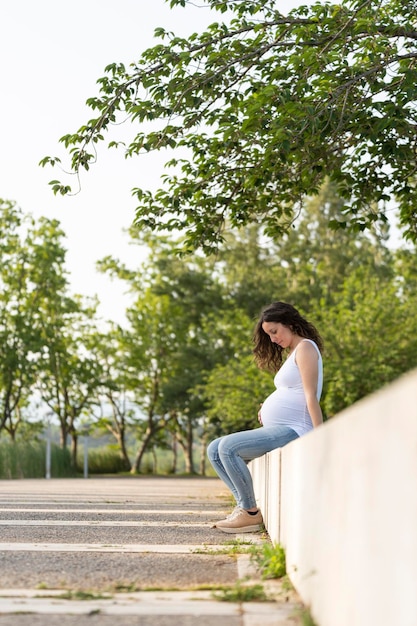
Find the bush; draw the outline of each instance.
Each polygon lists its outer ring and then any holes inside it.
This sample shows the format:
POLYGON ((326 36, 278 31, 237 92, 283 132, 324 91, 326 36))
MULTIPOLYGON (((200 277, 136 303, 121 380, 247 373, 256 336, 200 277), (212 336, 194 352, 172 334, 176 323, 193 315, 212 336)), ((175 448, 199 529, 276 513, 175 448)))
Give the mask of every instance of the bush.
MULTIPOLYGON (((46 442, 0 442, 0 479, 6 479, 41 478, 45 477, 46 471, 46 442)), ((64 450, 52 443, 51 448, 51 477, 67 477, 74 476, 75 473, 71 465, 70 455, 68 450, 64 450)))
MULTIPOLYGON (((127 467, 123 458, 121 457, 119 452, 108 447, 104 447, 102 448, 90 448, 88 451, 88 470, 89 474, 112 474, 129 471, 129 467, 127 467)), ((84 464, 84 452, 82 450, 77 459, 77 469, 79 472, 83 472, 84 464)))

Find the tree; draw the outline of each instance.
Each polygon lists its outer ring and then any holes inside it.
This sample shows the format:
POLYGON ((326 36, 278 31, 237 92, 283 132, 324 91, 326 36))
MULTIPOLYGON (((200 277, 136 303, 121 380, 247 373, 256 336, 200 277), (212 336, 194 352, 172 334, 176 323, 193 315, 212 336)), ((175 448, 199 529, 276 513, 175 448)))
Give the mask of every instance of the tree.
POLYGON ((42 218, 37 229, 32 230, 31 239, 36 253, 33 259, 33 280, 36 287, 36 316, 34 324, 40 336, 40 346, 35 358, 37 370, 36 388, 42 399, 58 418, 60 425, 60 443, 62 448, 67 448, 67 437, 71 436, 71 447, 72 463, 75 468, 76 462, 78 434, 76 424, 79 419, 96 399, 96 390, 100 382, 101 371, 97 360, 94 355, 94 338, 96 301, 92 300, 87 301, 79 296, 69 295, 67 273, 65 269, 66 250, 63 244, 64 233, 58 221, 42 218))
POLYGON ((100 365, 91 349, 91 339, 94 335, 95 325, 93 319, 95 308, 83 306, 81 302, 67 300, 65 306, 69 305, 71 309, 62 309, 59 302, 49 302, 45 312, 51 317, 43 325, 43 333, 44 347, 37 382, 37 387, 42 399, 58 418, 60 425, 60 444, 63 449, 67 449, 67 438, 71 437, 71 463, 76 468, 78 436, 77 423, 82 416, 90 414, 92 405, 97 402, 97 390, 101 383, 101 372, 100 365))
POLYGON ((126 471, 131 471, 131 462, 128 454, 126 437, 129 427, 135 427, 141 416, 134 401, 134 395, 131 389, 131 379, 128 366, 129 353, 126 349, 125 332, 113 323, 105 333, 97 333, 95 354, 100 364, 102 375, 99 390, 99 398, 98 407, 100 414, 97 421, 97 426, 105 428, 116 440, 122 461, 122 465, 126 471))
MULTIPOLYGON (((42 217, 37 221, 29 214, 24 214, 13 202, 0 201, 0 210, 0 431, 3 427, 14 440, 18 428, 22 428, 25 409, 37 394, 57 416, 60 422, 62 447, 66 447, 68 434, 72 436, 73 450, 73 464, 75 465, 77 436, 76 421, 93 400, 93 391, 98 383, 99 372, 96 361, 90 354, 92 337, 90 322, 95 311, 94 304, 86 307, 80 298, 69 296, 65 259, 66 251, 62 242, 64 235, 58 221, 42 217)), ((25 431, 34 433, 40 425, 25 425, 25 431)))
POLYGON ((124 378, 127 388, 132 394, 134 402, 139 409, 142 419, 137 421, 137 432, 139 443, 131 469, 132 474, 140 472, 143 459, 146 451, 150 449, 161 431, 167 430, 168 423, 173 416, 161 406, 161 387, 168 378, 172 354, 175 322, 172 318, 167 297, 156 297, 149 287, 142 289, 136 301, 128 309, 126 313, 129 323, 129 328, 123 331, 122 340, 122 349, 125 353, 125 363, 124 378))
MULTIPOLYGON (((345 201, 345 213, 332 225, 362 230, 387 219, 385 209, 387 201, 396 200, 406 238, 417 241, 416 166, 417 109, 415 105, 417 76, 415 0, 343 0, 337 4, 326 2, 300 7, 283 16, 276 0, 206 0, 207 5, 228 19, 210 25, 206 31, 183 39, 159 27, 155 33, 162 41, 129 67, 116 63, 109 65, 100 81, 100 94, 86 101, 97 114, 77 131, 60 139, 71 153, 71 169, 78 174, 96 160, 96 148, 116 121, 127 118, 140 127, 128 143, 109 137, 109 146, 121 147, 126 158, 155 150, 172 150, 173 156, 166 165, 174 170, 163 177, 163 186, 155 192, 139 188, 133 190, 139 202, 136 215, 137 225, 154 230, 178 230, 186 233, 186 246, 213 251, 222 240, 225 226, 238 227, 253 222, 263 224, 267 233, 276 237, 284 233, 304 199, 318 191, 326 175, 337 185, 337 192, 345 201)), ((70 187, 55 180, 50 183, 55 193, 70 193, 70 187)), ((46 157, 40 164, 59 164, 58 157, 46 157)), ((171 6, 187 6, 187 0, 170 0, 171 6)))
POLYGON ((216 255, 215 267, 222 283, 225 294, 225 298, 228 302, 229 316, 235 315, 235 309, 244 311, 252 319, 256 319, 261 309, 268 303, 277 299, 277 293, 281 293, 280 300, 287 285, 281 278, 283 273, 282 256, 280 252, 281 242, 276 242, 264 236, 262 229, 258 224, 252 224, 241 228, 225 233, 224 243, 216 255))
POLYGON ((27 404, 30 391, 35 379, 34 363, 30 356, 39 349, 39 341, 33 329, 33 318, 37 310, 31 306, 34 291, 29 288, 32 252, 27 245, 25 229, 33 227, 33 220, 28 216, 24 216, 21 210, 16 207, 14 203, 1 200, 0 205, 0 324, 0 430, 4 428, 14 438, 22 417, 22 408, 27 404))
POLYGON ((65 252, 59 241, 63 234, 56 221, 42 218, 36 222, 30 214, 25 214, 13 202, 1 201, 0 206, 0 403, 0 431, 3 427, 14 440, 18 428, 23 425, 24 411, 34 390, 40 367, 43 363, 42 357, 45 345, 42 327, 42 312, 55 293, 59 293, 67 284, 63 267, 65 252))
POLYGON ((194 445, 196 429, 200 429, 200 436, 204 440, 205 400, 197 390, 207 375, 216 364, 222 363, 231 356, 230 343, 227 336, 219 327, 219 320, 226 305, 224 290, 220 283, 213 261, 198 255, 186 259, 172 257, 173 244, 165 245, 160 244, 154 257, 155 273, 151 283, 153 292, 168 299, 170 306, 174 330, 172 337, 173 351, 169 368, 169 376, 161 388, 161 399, 162 405, 172 418, 170 425, 176 440, 183 449, 187 473, 194 473, 194 445))
POLYGON ((368 268, 371 273, 383 279, 393 278, 394 270, 392 254, 387 245, 389 230, 387 223, 378 228, 372 225, 368 231, 354 233, 348 229, 341 229, 336 232, 332 231, 330 223, 341 219, 345 211, 345 202, 337 193, 336 185, 326 180, 315 197, 305 202, 294 225, 275 246, 275 257, 281 267, 274 270, 278 282, 286 292, 286 298, 306 312, 311 308, 311 303, 319 302, 324 314, 323 324, 326 325, 325 310, 334 303, 345 279, 359 268, 368 268))
MULTIPOLYGON (((140 442, 133 465, 133 471, 139 471, 144 454, 152 445, 161 441, 160 435, 168 433, 173 437, 173 445, 179 444, 183 448, 187 474, 195 472, 193 453, 195 432, 204 417, 205 405, 196 389, 201 384, 207 371, 229 354, 227 343, 222 342, 222 336, 216 328, 216 322, 223 305, 223 291, 213 270, 213 262, 201 256, 182 258, 176 257, 174 253, 177 243, 165 238, 146 237, 149 253, 147 261, 136 271, 129 270, 113 259, 105 259, 100 262, 100 268, 126 281, 135 297, 135 301, 127 311, 129 327, 121 332, 121 349, 125 356, 122 377, 142 415, 142 421, 138 421, 140 442)), ((132 229, 132 239, 141 241, 141 235, 132 229)))
POLYGON ((205 399, 209 421, 208 427, 211 435, 217 436, 231 432, 253 428, 258 426, 257 416, 261 402, 273 391, 273 383, 271 375, 258 369, 253 358, 251 341, 254 325, 253 319, 247 315, 245 311, 237 309, 228 313, 226 317, 217 324, 224 334, 228 332, 234 356, 224 363, 218 363, 209 371, 201 388, 201 392, 205 399))
POLYGON ((417 366, 417 323, 415 313, 417 302, 417 291, 404 297, 398 287, 397 277, 389 279, 378 276, 368 268, 358 268, 346 278, 340 292, 334 296, 336 301, 323 316, 323 334, 325 342, 326 369, 323 405, 326 414, 331 416, 395 379, 402 374, 417 366))
POLYGON ((175 313, 170 309, 168 296, 154 294, 152 287, 153 264, 146 262, 134 272, 115 259, 107 257, 98 262, 99 270, 126 282, 134 299, 126 311, 126 315, 128 323, 127 328, 118 328, 118 346, 117 369, 122 368, 117 377, 115 383, 126 391, 136 409, 138 419, 135 423, 136 436, 139 442, 131 468, 132 473, 140 473, 145 453, 150 450, 162 431, 167 431, 168 423, 174 417, 161 405, 161 389, 168 376, 175 343, 175 313))

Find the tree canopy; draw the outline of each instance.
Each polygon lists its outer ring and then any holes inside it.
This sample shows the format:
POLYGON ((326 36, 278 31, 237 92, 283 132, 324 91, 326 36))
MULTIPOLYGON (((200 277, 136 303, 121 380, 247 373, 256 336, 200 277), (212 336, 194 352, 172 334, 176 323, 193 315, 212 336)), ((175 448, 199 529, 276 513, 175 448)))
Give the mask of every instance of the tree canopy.
MULTIPOLYGON (((97 143, 107 140, 110 147, 120 147, 127 158, 156 150, 167 150, 167 168, 157 191, 138 188, 133 190, 138 202, 136 219, 139 226, 157 230, 177 230, 186 234, 186 246, 211 251, 222 241, 225 225, 237 227, 254 222, 262 224, 268 234, 277 236, 288 228, 304 198, 316 194, 326 175, 336 184, 338 194, 345 199, 345 214, 332 226, 360 230, 387 219, 387 206, 397 203, 405 237, 417 241, 416 161, 417 133, 416 87, 417 67, 415 0, 342 0, 338 3, 322 2, 299 7, 283 15, 276 0, 204 0, 212 11, 222 14, 223 21, 214 22, 204 31, 185 38, 158 27, 154 34, 161 42, 142 53, 138 61, 127 67, 117 62, 108 66, 99 81, 99 94, 86 100, 97 115, 75 132, 60 139, 71 154, 71 171, 79 174, 96 160, 97 143), (121 141, 110 132, 113 124, 128 119, 137 127, 128 141, 121 141)), ((55 193, 71 193, 70 186, 56 180, 50 182, 55 193)), ((56 165, 61 159, 47 156, 40 164, 56 165)), ((187 7, 187 0, 170 0, 170 5, 187 7)))

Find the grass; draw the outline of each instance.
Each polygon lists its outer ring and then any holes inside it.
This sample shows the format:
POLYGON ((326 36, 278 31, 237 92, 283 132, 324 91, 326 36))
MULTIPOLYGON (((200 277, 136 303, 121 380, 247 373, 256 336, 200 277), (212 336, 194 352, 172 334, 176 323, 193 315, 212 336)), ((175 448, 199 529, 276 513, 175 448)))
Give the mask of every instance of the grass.
MULTIPOLYGON (((46 473, 46 442, 18 442, 0 441, 0 479, 44 478, 46 473)), ((69 450, 63 450, 58 446, 52 443, 51 450, 51 475, 54 477, 71 477, 76 475, 71 466, 69 450)))
MULTIPOLYGON (((0 479, 44 478, 46 471, 46 441, 28 441, 22 439, 12 443, 8 436, 1 436, 0 441, 0 479)), ((132 476, 116 447, 113 443, 97 447, 92 437, 88 452, 88 470, 90 475, 111 475, 132 476)), ((155 455, 148 451, 144 455, 140 475, 167 476, 191 476, 185 472, 185 460, 183 452, 179 452, 176 470, 173 473, 173 455, 171 451, 158 449, 155 455)), ((80 441, 78 448, 77 465, 76 471, 71 467, 71 463, 69 450, 63 450, 54 442, 51 446, 51 478, 72 477, 83 474, 84 468, 84 453, 83 436, 80 441)), ((200 450, 195 450, 194 466, 198 473, 200 464, 200 450)), ((210 465, 206 465, 206 476, 216 476, 210 465)), ((136 448, 129 450, 131 458, 135 454, 136 448)))
POLYGON ((218 548, 212 549, 205 543, 203 548, 198 548, 192 552, 195 554, 222 555, 226 555, 233 556, 243 554, 251 554, 253 551, 253 542, 249 541, 243 541, 238 539, 234 539, 236 540, 227 541, 223 544, 225 548, 218 548))
POLYGON ((282 546, 278 544, 273 544, 266 542, 252 547, 251 552, 253 560, 260 572, 262 579, 279 579, 286 576, 286 563, 285 552, 282 546))
MULTIPOLYGON (((127 471, 126 464, 118 451, 109 446, 105 447, 91 448, 88 451, 88 470, 89 474, 116 474, 127 471)), ((84 468, 83 462, 84 464, 83 450, 81 450, 77 459, 77 468, 78 472, 82 473, 84 468)))
POLYGON ((212 593, 214 599, 221 601, 232 602, 267 602, 272 600, 267 595, 262 584, 246 584, 242 581, 237 581, 233 587, 225 587, 216 592, 212 593))
POLYGON ((49 589, 49 587, 46 582, 41 582, 36 585, 36 589, 40 590, 44 590, 49 589))
POLYGON ((309 610, 308 609, 304 609, 301 613, 302 626, 317 626, 312 617, 309 610))
POLYGON ((138 584, 131 582, 133 583, 114 583, 113 588, 116 593, 132 593, 142 590, 136 585, 138 584))
MULTIPOLYGON (((226 542, 222 548, 211 549, 206 546, 202 549, 194 551, 197 553, 216 555, 222 554, 233 556, 244 554, 250 554, 263 579, 286 579, 286 574, 285 551, 279 544, 274 545, 268 542, 254 545, 252 541, 244 541, 237 539, 226 542)), ((244 581, 240 580, 232 587, 222 587, 211 594, 216 600, 232 602, 252 602, 250 601, 262 602, 273 601, 273 598, 268 597, 262 584, 249 584, 244 581)), ((306 622, 305 626, 315 626, 306 622)))
POLYGON ((76 591, 70 590, 66 591, 59 595, 54 596, 53 595, 54 599, 62 599, 82 601, 101 600, 107 600, 112 599, 112 596, 110 595, 79 590, 76 591))

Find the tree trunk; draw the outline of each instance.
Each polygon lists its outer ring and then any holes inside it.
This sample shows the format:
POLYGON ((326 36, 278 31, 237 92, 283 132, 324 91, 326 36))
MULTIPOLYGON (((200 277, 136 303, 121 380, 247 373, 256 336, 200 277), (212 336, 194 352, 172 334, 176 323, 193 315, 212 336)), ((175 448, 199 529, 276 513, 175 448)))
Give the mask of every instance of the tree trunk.
POLYGON ((77 458, 78 440, 78 436, 76 432, 75 431, 71 433, 71 465, 75 470, 77 466, 77 458))
POLYGON ((124 430, 117 431, 111 430, 112 434, 115 436, 119 449, 120 455, 123 461, 123 469, 126 471, 131 471, 132 465, 128 455, 125 441, 124 430))
POLYGON ((124 468, 126 471, 130 471, 132 466, 131 463, 130 459, 128 455, 125 441, 123 436, 119 443, 120 447, 120 453, 123 460, 123 464, 124 468))
POLYGON ((123 469, 126 471, 130 471, 132 466, 127 451, 125 439, 125 428, 123 427, 114 419, 116 426, 110 424, 106 424, 107 429, 116 440, 117 444, 119 448, 119 454, 123 461, 123 469))
POLYGON ((136 474, 140 473, 141 464, 149 443, 153 435, 153 431, 148 428, 145 434, 145 437, 142 443, 139 447, 137 451, 135 459, 133 463, 130 471, 132 474, 136 474))
POLYGON ((188 417, 187 426, 186 455, 185 453, 186 471, 187 474, 195 474, 194 462, 193 455, 193 425, 191 417, 188 417))
POLYGON ((207 456, 206 452, 207 442, 207 432, 203 431, 200 442, 200 466, 199 470, 201 475, 204 476, 206 475, 206 462, 207 456))
POLYGON ((155 474, 155 476, 158 472, 158 463, 156 451, 156 447, 154 446, 152 446, 152 450, 153 466, 153 474, 155 474))
POLYGON ((178 444, 177 437, 176 433, 173 433, 172 438, 172 444, 171 448, 173 453, 173 459, 171 469, 171 474, 175 475, 177 473, 178 463, 178 444))
POLYGON ((185 468, 185 474, 194 474, 196 473, 194 469, 193 461, 192 438, 190 443, 189 433, 187 433, 187 438, 179 438, 178 441, 182 449, 184 454, 185 468))
POLYGON ((66 419, 59 416, 60 422, 60 446, 63 450, 67 450, 67 445, 68 427, 66 419))
POLYGON ((131 471, 132 465, 127 452, 125 439, 126 431, 125 412, 118 404, 110 391, 107 396, 107 397, 112 407, 113 420, 112 424, 108 424, 107 428, 109 431, 115 438, 119 447, 120 455, 123 461, 123 466, 126 471, 131 471))

